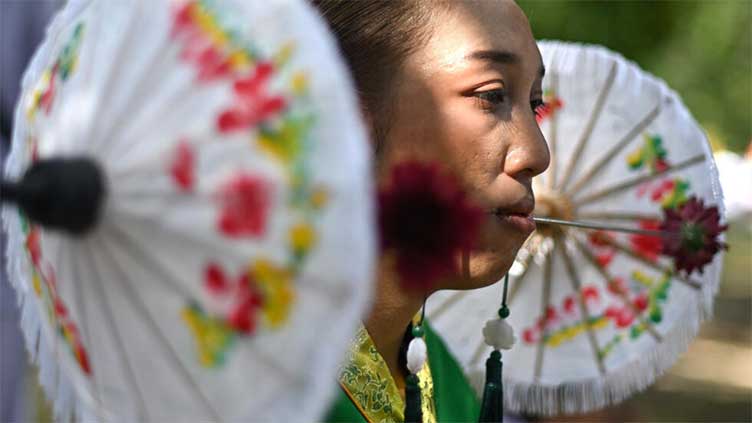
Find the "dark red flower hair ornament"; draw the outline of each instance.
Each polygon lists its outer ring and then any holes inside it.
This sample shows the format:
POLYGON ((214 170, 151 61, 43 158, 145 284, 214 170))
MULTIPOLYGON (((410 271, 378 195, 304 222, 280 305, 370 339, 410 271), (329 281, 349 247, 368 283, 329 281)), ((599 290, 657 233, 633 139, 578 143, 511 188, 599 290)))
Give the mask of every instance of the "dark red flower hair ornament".
POLYGON ((456 255, 473 247, 484 215, 483 210, 471 202, 452 175, 442 172, 437 164, 409 161, 398 164, 392 169, 391 178, 385 186, 379 190, 378 199, 379 210, 378 215, 382 250, 394 252, 396 271, 404 288, 409 290, 424 291, 432 287, 439 279, 456 273, 456 255))
POLYGON ((664 208, 664 220, 661 225, 660 230, 674 234, 674 236, 666 237, 663 241, 663 254, 673 258, 675 269, 689 274, 696 270, 702 274, 704 266, 710 262, 718 251, 728 248, 726 244, 718 240, 719 235, 727 229, 727 225, 720 225, 720 216, 717 206, 705 207, 704 202, 696 197, 691 197, 678 208, 673 209, 669 208, 664 208))

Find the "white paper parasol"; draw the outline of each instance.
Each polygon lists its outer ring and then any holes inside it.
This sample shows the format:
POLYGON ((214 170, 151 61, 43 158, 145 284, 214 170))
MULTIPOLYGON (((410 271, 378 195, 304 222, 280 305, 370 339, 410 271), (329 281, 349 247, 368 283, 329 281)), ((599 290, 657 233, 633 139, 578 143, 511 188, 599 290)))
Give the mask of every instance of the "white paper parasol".
MULTIPOLYGON (((676 95, 665 84, 618 55, 599 47, 543 41, 540 47, 547 71, 544 83, 544 106, 539 120, 552 154, 550 169, 534 181, 537 217, 584 222, 584 226, 615 228, 609 231, 541 224, 522 249, 512 270, 508 301, 511 315, 508 319, 521 339, 504 357, 504 391, 506 407, 514 411, 541 414, 575 413, 597 409, 622 400, 649 385, 686 350, 702 321, 711 315, 713 296, 718 288, 722 256, 718 253, 701 274, 675 271, 675 266, 686 267, 687 255, 666 256, 664 246, 666 233, 658 231, 667 211, 701 209, 697 199, 724 212, 718 176, 706 136, 676 95)), ((473 292, 442 292, 429 299, 427 314, 478 389, 482 391, 485 360, 491 349, 485 345, 481 331, 484 322, 496 315, 501 299, 501 283, 473 292)))
POLYGON ((24 78, 2 198, 23 204, 26 214, 8 205, 2 214, 10 237, 8 251, 10 274, 23 307, 23 327, 29 351, 40 363, 41 379, 62 420, 74 412, 77 418, 129 421, 305 421, 319 418, 336 386, 336 367, 369 297, 374 255, 369 150, 352 86, 326 27, 307 3, 301 0, 245 1, 194 0, 170 1, 71 1, 53 21, 24 78))

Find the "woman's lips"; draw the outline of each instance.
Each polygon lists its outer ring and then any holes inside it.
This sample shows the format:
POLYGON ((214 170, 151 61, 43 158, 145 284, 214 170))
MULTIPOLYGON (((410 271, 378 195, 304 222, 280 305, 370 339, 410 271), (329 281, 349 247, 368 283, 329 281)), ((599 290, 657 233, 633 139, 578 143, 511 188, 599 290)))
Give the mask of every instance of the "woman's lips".
POLYGON ((507 213, 499 211, 493 213, 496 218, 503 223, 513 227, 528 235, 532 233, 536 228, 536 224, 532 218, 532 214, 520 213, 507 213))

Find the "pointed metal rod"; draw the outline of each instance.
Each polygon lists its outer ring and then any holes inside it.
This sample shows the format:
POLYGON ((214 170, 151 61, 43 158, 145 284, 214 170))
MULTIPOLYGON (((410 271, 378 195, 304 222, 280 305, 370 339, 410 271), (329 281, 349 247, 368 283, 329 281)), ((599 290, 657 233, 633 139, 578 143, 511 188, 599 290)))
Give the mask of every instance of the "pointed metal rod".
POLYGON ((611 225, 594 222, 582 221, 572 221, 541 217, 533 217, 533 219, 536 223, 568 226, 586 229, 597 230, 602 230, 628 233, 665 238, 670 238, 680 236, 679 234, 672 232, 653 230, 642 229, 611 225))
POLYGON ((629 221, 640 220, 650 220, 657 221, 662 220, 663 217, 656 214, 629 212, 581 212, 577 213, 577 218, 600 220, 625 220, 629 221))

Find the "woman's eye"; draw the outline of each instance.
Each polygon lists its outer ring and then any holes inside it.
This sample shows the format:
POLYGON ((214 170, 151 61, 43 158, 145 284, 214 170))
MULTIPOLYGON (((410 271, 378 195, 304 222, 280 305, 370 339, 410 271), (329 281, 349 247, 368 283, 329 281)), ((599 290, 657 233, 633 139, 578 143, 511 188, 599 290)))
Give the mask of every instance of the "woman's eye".
POLYGON ((544 110, 547 106, 545 102, 541 99, 536 99, 538 100, 532 100, 530 104, 531 104, 531 108, 537 118, 541 117, 544 110))
POLYGON ((480 107, 487 110, 493 109, 504 101, 506 94, 503 90, 499 89, 490 90, 476 93, 474 95, 478 100, 480 107))

